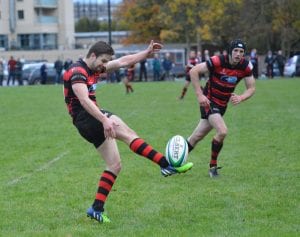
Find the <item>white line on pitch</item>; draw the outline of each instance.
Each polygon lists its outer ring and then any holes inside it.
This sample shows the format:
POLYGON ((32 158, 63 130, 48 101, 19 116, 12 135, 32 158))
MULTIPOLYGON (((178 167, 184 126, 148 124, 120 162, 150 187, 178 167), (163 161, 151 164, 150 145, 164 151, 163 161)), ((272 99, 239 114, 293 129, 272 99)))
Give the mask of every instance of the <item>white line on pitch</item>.
POLYGON ((31 177, 34 173, 44 171, 42 170, 47 170, 52 164, 58 161, 69 152, 65 152, 61 154, 59 154, 59 155, 48 162, 36 169, 32 172, 28 174, 26 174, 22 176, 20 176, 8 182, 7 185, 12 186, 10 185, 14 185, 18 183, 22 180, 26 178, 31 177))

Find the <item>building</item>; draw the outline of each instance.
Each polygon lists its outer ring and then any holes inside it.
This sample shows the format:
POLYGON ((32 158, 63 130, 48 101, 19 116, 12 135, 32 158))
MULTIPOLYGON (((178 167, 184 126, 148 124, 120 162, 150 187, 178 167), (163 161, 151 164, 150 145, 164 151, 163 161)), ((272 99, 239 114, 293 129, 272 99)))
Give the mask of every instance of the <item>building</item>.
MULTIPOLYGON (((109 15, 108 14, 109 10, 108 6, 107 1, 100 1, 100 2, 93 0, 80 0, 82 1, 76 0, 78 1, 74 1, 74 14, 75 22, 82 18, 87 18, 91 20, 106 21, 106 23, 109 19, 109 15)), ((116 9, 119 4, 114 1, 109 1, 111 2, 110 6, 110 10, 112 14, 116 9)), ((113 13, 110 17, 113 18, 113 13)))
MULTIPOLYGON (((75 47, 78 48, 87 48, 91 45, 97 41, 102 41, 109 42, 109 32, 107 31, 104 31, 100 32, 76 32, 75 35, 75 39, 76 43, 75 47)), ((123 40, 124 40, 129 36, 130 32, 128 31, 112 31, 111 34, 111 42, 116 48, 116 45, 121 45, 123 40)))
POLYGON ((45 49, 68 49, 73 48, 75 44, 74 33, 74 15, 73 0, 65 0, 61 1, 57 0, 0 0, 0 48, 7 50, 10 49, 36 50, 45 49))

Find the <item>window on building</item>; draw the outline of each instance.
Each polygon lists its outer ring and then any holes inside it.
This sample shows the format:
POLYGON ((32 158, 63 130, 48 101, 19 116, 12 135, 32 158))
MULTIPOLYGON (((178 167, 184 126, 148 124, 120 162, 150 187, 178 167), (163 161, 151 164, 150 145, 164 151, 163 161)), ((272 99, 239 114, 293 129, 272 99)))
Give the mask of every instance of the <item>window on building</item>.
POLYGON ((21 34, 19 35, 18 36, 18 42, 21 49, 30 49, 30 35, 28 34, 21 34))
POLYGON ((41 46, 45 49, 53 49, 57 48, 57 34, 43 34, 43 46, 41 46))
POLYGON ((8 46, 8 36, 6 35, 0 35, 0 48, 7 48, 8 46))
POLYGON ((18 19, 22 20, 23 18, 24 20, 24 11, 22 10, 18 10, 18 19))

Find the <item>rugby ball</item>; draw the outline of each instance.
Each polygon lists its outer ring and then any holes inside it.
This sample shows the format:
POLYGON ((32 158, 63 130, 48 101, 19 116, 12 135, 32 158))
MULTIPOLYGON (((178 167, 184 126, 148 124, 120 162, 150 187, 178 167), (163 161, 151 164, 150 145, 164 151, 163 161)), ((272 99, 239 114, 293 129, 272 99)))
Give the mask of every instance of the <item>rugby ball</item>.
POLYGON ((188 145, 185 138, 179 135, 175 135, 170 139, 169 140, 166 147, 166 157, 169 163, 170 164, 175 167, 179 167, 183 165, 186 161, 188 156, 188 145))

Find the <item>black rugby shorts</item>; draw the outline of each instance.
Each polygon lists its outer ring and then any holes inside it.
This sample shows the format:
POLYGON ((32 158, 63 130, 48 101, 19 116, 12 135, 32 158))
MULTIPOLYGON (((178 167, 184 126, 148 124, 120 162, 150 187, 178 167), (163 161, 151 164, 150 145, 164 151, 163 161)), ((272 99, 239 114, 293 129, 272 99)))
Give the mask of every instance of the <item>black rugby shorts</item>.
POLYGON ((208 107, 206 107, 200 106, 201 118, 204 119, 208 119, 208 118, 210 114, 214 114, 219 113, 222 117, 225 114, 227 107, 221 107, 211 102, 209 109, 208 107))
MULTIPOLYGON (((76 117, 76 118, 73 123, 82 137, 86 139, 87 141, 91 143, 97 148, 105 141, 104 131, 103 124, 91 115, 87 112, 87 111, 84 110, 80 111, 76 117)), ((100 111, 108 117, 109 117, 113 114, 111 112, 104 110, 100 109, 102 110, 100 111)))

